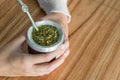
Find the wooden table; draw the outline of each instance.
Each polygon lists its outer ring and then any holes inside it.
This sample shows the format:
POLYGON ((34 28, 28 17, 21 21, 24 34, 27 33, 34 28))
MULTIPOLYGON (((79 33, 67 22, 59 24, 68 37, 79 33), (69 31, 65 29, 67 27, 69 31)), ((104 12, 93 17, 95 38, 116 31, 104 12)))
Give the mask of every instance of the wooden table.
MULTIPOLYGON (((69 0, 68 3, 69 9, 71 13, 72 17, 72 21, 69 25, 69 30, 70 48, 71 52, 70 54, 63 64, 53 72, 50 74, 45 76, 39 77, 17 77, 13 78, 5 77, 0 77, 0 80, 120 80, 120 0, 69 0)), ((0 0, 0 48, 17 35, 20 34, 23 30, 27 30, 28 28, 31 24, 27 17, 26 16, 21 10, 19 6, 16 1, 17 0, 0 0)), ((31 13, 36 21, 37 21, 42 17, 46 15, 38 5, 36 0, 24 0, 24 2, 28 4, 31 13)))

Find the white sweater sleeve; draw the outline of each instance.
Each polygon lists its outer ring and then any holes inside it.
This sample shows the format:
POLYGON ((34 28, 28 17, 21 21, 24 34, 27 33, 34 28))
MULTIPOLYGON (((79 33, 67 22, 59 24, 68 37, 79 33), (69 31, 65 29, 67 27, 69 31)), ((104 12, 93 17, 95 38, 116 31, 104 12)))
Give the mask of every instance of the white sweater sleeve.
POLYGON ((71 16, 68 9, 67 4, 67 0, 38 0, 38 2, 40 6, 46 13, 47 14, 49 14, 53 12, 63 13, 68 16, 68 24, 71 20, 71 16))

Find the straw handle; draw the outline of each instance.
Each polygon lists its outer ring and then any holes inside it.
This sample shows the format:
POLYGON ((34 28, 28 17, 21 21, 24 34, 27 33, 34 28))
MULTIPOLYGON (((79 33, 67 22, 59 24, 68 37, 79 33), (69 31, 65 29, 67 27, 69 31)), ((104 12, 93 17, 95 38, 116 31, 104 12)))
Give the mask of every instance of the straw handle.
POLYGON ((17 0, 18 3, 20 3, 18 4, 22 6, 23 5, 25 4, 21 1, 23 0, 17 0))
POLYGON ((23 12, 27 13, 28 18, 29 18, 32 23, 33 27, 38 31, 38 30, 37 26, 29 12, 28 9, 27 5, 22 2, 22 0, 17 0, 17 1, 22 8, 23 12))
POLYGON ((37 25, 36 24, 33 20, 29 12, 26 12, 30 20, 37 31, 38 31, 37 25))

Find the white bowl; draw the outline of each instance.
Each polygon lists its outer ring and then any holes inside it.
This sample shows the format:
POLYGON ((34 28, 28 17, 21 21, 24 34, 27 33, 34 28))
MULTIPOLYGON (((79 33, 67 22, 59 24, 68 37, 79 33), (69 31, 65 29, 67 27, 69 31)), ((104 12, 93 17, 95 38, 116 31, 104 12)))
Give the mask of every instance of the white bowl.
POLYGON ((32 38, 32 34, 33 28, 32 26, 28 29, 27 34, 27 44, 34 50, 38 52, 50 52, 55 50, 63 43, 64 39, 64 34, 62 28, 59 26, 61 25, 59 25, 55 22, 48 20, 44 20, 36 22, 37 27, 40 27, 42 25, 51 25, 57 28, 59 33, 59 38, 57 42, 49 46, 42 46, 36 43, 35 42, 32 38))

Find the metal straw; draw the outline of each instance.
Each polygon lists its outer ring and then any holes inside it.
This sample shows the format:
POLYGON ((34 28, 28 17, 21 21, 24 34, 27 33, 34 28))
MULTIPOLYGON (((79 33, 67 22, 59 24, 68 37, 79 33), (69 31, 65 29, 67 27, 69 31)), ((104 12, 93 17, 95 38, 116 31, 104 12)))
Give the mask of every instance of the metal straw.
POLYGON ((17 1, 22 8, 23 12, 25 12, 32 23, 33 27, 38 31, 38 30, 37 26, 32 17, 30 13, 29 14, 28 6, 21 1, 23 0, 17 0, 17 1))

